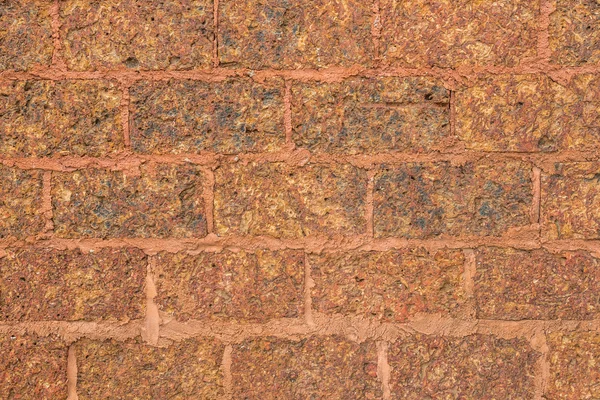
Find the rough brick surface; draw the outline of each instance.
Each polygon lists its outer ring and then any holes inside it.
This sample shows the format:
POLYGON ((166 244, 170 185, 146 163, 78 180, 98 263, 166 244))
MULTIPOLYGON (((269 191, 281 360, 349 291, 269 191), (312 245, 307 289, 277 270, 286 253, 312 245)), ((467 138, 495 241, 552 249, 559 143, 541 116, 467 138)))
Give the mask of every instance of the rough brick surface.
POLYGON ((10 0, 0 2, 0 70, 14 70, 18 71, 29 70, 37 66, 47 66, 52 62, 53 47, 50 11, 50 2, 45 0, 32 0, 28 1, 10 0))
POLYGON ((215 230, 218 235, 234 234, 267 235, 278 237, 300 237, 312 235, 353 234, 363 233, 366 227, 365 214, 366 189, 367 181, 366 171, 344 165, 331 167, 315 165, 297 168, 281 163, 275 164, 251 164, 247 166, 236 164, 219 168, 215 173, 215 230))
POLYGON ((78 357, 78 396, 80 400, 112 398, 117 393, 121 399, 171 399, 180 400, 196 398, 201 399, 216 399, 223 395, 223 378, 220 367, 224 346, 212 339, 190 339, 172 344, 166 348, 157 348, 132 340, 124 342, 111 341, 94 341, 84 339, 76 343, 76 350, 78 357))
POLYGON ((67 67, 77 71, 120 68, 154 70, 159 69, 175 69, 208 68, 212 64, 213 41, 213 27, 212 0, 163 0, 152 4, 141 0, 66 0, 61 6, 61 36, 67 67))
POLYGON ((294 1, 269 0, 258 2, 243 0, 221 0, 219 4, 219 61, 224 66, 244 67, 253 69, 268 68, 316 68, 332 66, 370 65, 374 53, 370 27, 373 22, 372 5, 368 2, 354 0, 342 1, 338 0, 294 1))
POLYGON ((106 238, 113 237, 198 237, 206 234, 206 223, 202 190, 203 177, 199 168, 194 166, 172 166, 161 164, 150 167, 141 167, 141 176, 129 176, 121 171, 90 169, 68 173, 58 173, 53 176, 52 199, 53 199, 55 232, 61 237, 69 238, 88 237, 106 238))
POLYGON ((485 335, 474 335, 461 338, 443 338, 416 334, 416 335, 400 339, 389 347, 388 360, 391 369, 390 386, 393 399, 407 400, 464 398, 473 399, 531 399, 534 395, 534 370, 539 354, 533 351, 524 339, 501 339, 485 335))
POLYGON ((211 84, 193 81, 173 82, 140 82, 131 89, 133 123, 132 146, 135 151, 143 153, 192 153, 202 151, 211 151, 229 153, 272 150, 281 146, 285 141, 283 116, 284 112, 283 98, 284 82, 280 79, 270 80, 261 84, 249 80, 231 79, 224 82, 211 84))
POLYGON ((449 92, 440 83, 430 79, 418 78, 405 78, 360 79, 355 78, 339 83, 302 83, 293 88, 294 105, 292 111, 296 145, 307 148, 312 151, 335 153, 373 153, 397 150, 414 152, 441 149, 451 144, 449 117, 449 92))
POLYGON ((377 358, 374 342, 367 342, 358 344, 336 336, 329 337, 313 337, 297 341, 269 337, 262 339, 251 339, 234 346, 232 356, 232 377, 234 388, 233 399, 259 399, 263 400, 276 399, 379 399, 381 395, 380 385, 376 382, 377 358))
POLYGON ((38 171, 24 171, 0 165, 0 239, 10 237, 22 239, 31 236, 41 232, 45 224, 41 214, 42 204, 42 173, 38 171))
POLYGON ((143 318, 145 298, 144 291, 144 281, 146 274, 146 260, 142 252, 134 249, 115 250, 107 249, 92 253, 84 253, 78 251, 45 250, 33 248, 27 250, 11 251, 4 257, 0 259, 0 320, 7 321, 74 320, 123 320, 143 318))
POLYGON ((531 179, 531 170, 528 165, 520 162, 509 161, 498 165, 468 162, 460 166, 454 166, 447 162, 433 163, 410 163, 395 167, 385 167, 378 172, 375 178, 374 197, 374 228, 376 237, 397 236, 411 238, 429 238, 447 235, 460 236, 488 235, 493 236, 500 236, 510 229, 528 224, 532 198, 531 179))
POLYGON ((381 252, 357 252, 331 253, 310 256, 311 276, 314 282, 312 293, 313 308, 320 312, 375 317, 382 321, 395 321, 402 322, 418 313, 439 312, 447 315, 455 313, 464 301, 464 295, 462 287, 462 275, 464 271, 464 257, 461 250, 445 250, 430 253, 423 249, 381 252))
POLYGON ((600 357, 600 332, 556 332, 548 335, 550 375, 546 398, 549 400, 592 399, 600 397, 600 370, 597 365, 600 357))
POLYGON ((304 253, 297 251, 259 251, 254 254, 242 251, 237 253, 227 251, 220 253, 202 253, 196 256, 181 254, 162 253, 158 256, 156 272, 154 271, 158 294, 155 300, 161 310, 181 320, 194 319, 213 319, 233 321, 265 322, 272 318, 299 317, 303 303, 304 253))
POLYGON ((122 150, 124 146, 121 122, 121 91, 115 83, 101 80, 97 81, 13 81, 0 84, 0 155, 4 157, 20 157, 33 156, 42 157, 62 155, 95 156, 104 156, 122 150))
POLYGON ((550 40, 551 60, 558 64, 575 66, 589 64, 597 64, 600 60, 600 6, 595 0, 556 0, 556 10, 550 16, 549 38, 550 40))
POLYGON ((408 67, 437 66, 442 67, 454 67, 474 64, 512 66, 518 65, 522 60, 536 56, 536 19, 538 15, 538 3, 513 0, 470 2, 465 1, 451 2, 440 0, 413 0, 407 1, 383 0, 379 2, 382 12, 382 55, 387 62, 408 67))
POLYGON ((0 395, 1 399, 20 399, 61 400, 67 399, 67 346, 56 336, 40 337, 33 335, 11 335, 3 333, 0 336, 0 395))

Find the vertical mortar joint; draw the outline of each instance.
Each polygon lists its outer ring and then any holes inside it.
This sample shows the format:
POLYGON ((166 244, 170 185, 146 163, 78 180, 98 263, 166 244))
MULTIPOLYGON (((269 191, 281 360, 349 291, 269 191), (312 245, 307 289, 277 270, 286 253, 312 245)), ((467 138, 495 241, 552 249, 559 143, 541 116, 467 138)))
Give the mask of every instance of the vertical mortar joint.
POLYGON ((77 389, 77 376, 78 372, 77 367, 76 351, 73 343, 68 348, 67 365, 67 400, 78 400, 77 389))
POLYGON ((159 311, 154 299, 157 295, 157 291, 154 280, 153 274, 156 268, 156 256, 149 256, 148 258, 146 282, 145 281, 146 304, 146 315, 143 329, 142 330, 142 337, 148 344, 157 346, 160 333, 160 316, 159 311))

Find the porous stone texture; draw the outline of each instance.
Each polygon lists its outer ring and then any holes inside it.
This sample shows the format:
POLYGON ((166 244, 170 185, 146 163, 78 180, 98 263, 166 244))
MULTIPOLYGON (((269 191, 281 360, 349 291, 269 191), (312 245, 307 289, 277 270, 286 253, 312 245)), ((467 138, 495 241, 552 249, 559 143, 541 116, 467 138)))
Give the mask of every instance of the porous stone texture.
POLYGON ((80 400, 113 398, 116 393, 123 399, 172 399, 176 400, 199 399, 215 399, 223 397, 223 376, 220 367, 224 346, 215 340, 207 339, 188 339, 174 343, 164 348, 150 346, 135 340, 120 342, 114 340, 98 341, 83 339, 75 344, 78 360, 77 371, 77 393, 80 400))
POLYGON ((8 251, 7 255, 0 259, 0 320, 25 322, 46 320, 63 321, 85 320, 89 321, 112 320, 124 321, 144 317, 144 281, 146 274, 146 262, 144 254, 138 249, 102 249, 98 251, 84 253, 79 250, 66 251, 31 248, 29 249, 8 251))
POLYGON ((232 153, 266 151, 279 148, 285 143, 284 114, 284 83, 282 79, 273 79, 259 84, 249 79, 230 79, 224 82, 210 83, 195 81, 141 81, 131 88, 131 109, 133 122, 131 140, 134 152, 159 154, 170 153, 194 153, 202 151, 212 151, 222 153, 232 153))
POLYGON ((56 335, 41 337, 34 335, 27 335, 0 333, 0 398, 5 399, 11 399, 67 400, 67 345, 56 335))
POLYGON ((7 238, 14 238, 23 239, 41 233, 45 225, 42 214, 42 172, 38 171, 25 171, 0 165, 0 239, 7 238))
POLYGON ((597 76, 589 74, 575 76, 568 84, 558 83, 543 75, 503 75, 483 78, 472 86, 456 92, 456 133, 466 148, 481 151, 549 152, 564 150, 583 150, 596 151, 600 142, 600 81, 597 76))
POLYGON ((290 238, 314 235, 359 234, 366 230, 365 210, 367 178, 366 171, 346 165, 327 166, 309 165, 300 168, 282 163, 262 164, 254 163, 246 165, 237 164, 222 166, 215 171, 215 230, 218 235, 236 234, 265 235, 283 238, 290 238))
POLYGON ((57 173, 52 176, 52 202, 54 210, 53 218, 56 235, 64 238, 161 237, 200 237, 206 235, 206 223, 202 184, 204 179, 198 166, 157 164, 141 166, 140 175, 131 176, 121 171, 114 171, 95 169, 88 169, 67 173, 57 173))
POLYGON ((555 163, 548 171, 543 171, 541 179, 541 214, 542 234, 545 239, 600 239, 600 163, 584 162, 582 163, 555 163))
POLYGON ((597 365, 600 358, 600 332, 555 332, 549 334, 547 338, 549 353, 548 358, 550 373, 546 397, 549 400, 594 399, 600 397, 600 370, 597 365))
POLYGON ((232 363, 233 398, 246 400, 295 399, 381 399, 381 388, 376 379, 377 371, 377 359, 375 343, 370 342, 356 343, 337 336, 325 336, 323 337, 312 337, 296 341, 271 337, 263 338, 249 339, 233 346, 232 363))
POLYGON ((317 68, 333 66, 371 65, 374 54, 371 28, 374 18, 371 3, 357 0, 316 0, 310 1, 268 0, 257 2, 246 0, 219 0, 219 31, 218 36, 220 65, 226 67, 241 67, 253 69, 272 68, 317 68))
POLYGON ((382 56, 387 63, 407 67, 454 67, 478 65, 516 66, 525 60, 536 56, 538 3, 517 0, 481 1, 477 2, 437 0, 380 0, 382 20, 381 38, 382 56))
POLYGON ((600 4, 594 0, 556 0, 555 5, 555 11, 550 15, 549 36, 549 45, 551 52, 551 61, 562 65, 577 66, 589 64, 597 64, 600 60, 600 4))
POLYGON ((0 3, 0 70, 26 71, 38 67, 49 66, 52 60, 53 48, 52 30, 50 12, 51 2, 46 0, 30 0, 26 1, 14 0, 5 0, 0 3))
POLYGON ((500 236, 511 229, 529 224, 532 196, 531 167, 525 163, 514 161, 507 161, 502 163, 469 162, 456 166, 448 162, 422 163, 408 163, 397 166, 384 166, 377 173, 374 184, 374 231, 376 237, 397 236, 407 238, 430 238, 448 236, 500 236))
POLYGON ((312 305, 316 311, 329 314, 358 315, 369 317, 374 317, 383 322, 403 322, 418 313, 441 313, 447 315, 454 315, 466 298, 462 286, 462 276, 464 272, 464 256, 461 250, 444 250, 429 252, 424 249, 403 250, 380 252, 354 251, 339 253, 327 253, 310 256, 311 277, 315 284, 312 290, 312 305))
POLYGON ((173 316, 182 322, 190 319, 206 319, 249 322, 264 322, 274 318, 291 318, 300 316, 303 305, 304 256, 302 251, 272 251, 260 250, 255 253, 224 251, 220 253, 202 253, 194 256, 181 253, 162 253, 158 255, 154 275, 158 294, 154 301, 160 310, 173 316))
POLYGON ((65 155, 90 156, 105 156, 124 150, 121 115, 121 102, 122 92, 116 83, 102 80, 44 81, 12 81, 0 83, 0 157, 47 157, 65 155))
POLYGON ((144 70, 210 68, 212 61, 214 31, 213 22, 213 2, 209 0, 162 0, 150 3, 142 0, 67 0, 60 3, 61 27, 60 34, 66 62, 69 69, 78 71, 104 69, 140 69, 144 70))
POLYGON ((529 251, 506 248, 489 247, 476 249, 477 266, 474 279, 477 315, 481 319, 509 320, 574 319, 578 320, 595 319, 600 315, 600 260, 588 252, 582 251, 567 251, 556 254, 543 250, 533 250, 529 251))
POLYGON ((406 400, 439 399, 534 399, 534 376, 536 364, 539 354, 532 350, 524 339, 502 339, 487 335, 474 335, 463 337, 444 337, 416 334, 396 340, 388 349, 388 362, 391 368, 390 382, 391 399, 406 400))
POLYGON ((298 83, 293 88, 292 96, 294 100, 292 111, 295 145, 317 152, 336 153, 373 153, 389 151, 402 151, 419 152, 444 149, 453 143, 450 134, 450 121, 449 92, 440 82, 427 78, 396 78, 389 77, 374 79, 353 78, 342 82, 330 83, 315 82, 298 83))

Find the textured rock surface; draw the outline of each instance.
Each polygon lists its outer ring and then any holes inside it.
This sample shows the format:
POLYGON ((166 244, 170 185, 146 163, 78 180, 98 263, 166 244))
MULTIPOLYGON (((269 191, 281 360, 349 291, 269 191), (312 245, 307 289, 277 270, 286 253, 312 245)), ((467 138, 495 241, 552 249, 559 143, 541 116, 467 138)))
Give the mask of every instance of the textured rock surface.
POLYGON ((430 399, 529 399, 534 398, 534 370, 539 354, 534 352, 524 339, 497 339, 492 336, 480 335, 467 336, 462 338, 438 337, 416 334, 416 335, 400 339, 389 347, 388 360, 391 369, 390 386, 393 399, 413 400, 430 399))
POLYGON ((124 149, 120 106, 121 100, 121 91, 116 83, 105 81, 35 81, 15 81, 0 83, 0 157, 24 157, 28 156, 47 157, 61 155, 96 156, 104 156, 124 149))
POLYGON ((246 166, 237 164, 221 167, 215 171, 215 230, 218 235, 234 234, 267 235, 278 237, 300 237, 312 235, 355 234, 364 232, 366 225, 364 216, 367 179, 366 172, 346 165, 330 167, 316 165, 297 168, 281 163, 274 164, 250 164, 246 166))
POLYGON ((415 152, 442 149, 451 144, 449 116, 450 116, 449 100, 450 94, 439 82, 424 78, 394 78, 364 79, 354 78, 340 83, 299 83, 293 89, 294 104, 292 109, 295 144, 313 151, 336 153, 373 153, 397 150, 415 152))
POLYGON ((144 317, 144 281, 146 274, 146 262, 144 254, 140 250, 130 249, 117 250, 105 249, 91 253, 84 253, 78 251, 45 250, 33 248, 27 250, 11 251, 4 257, 0 259, 0 320, 6 321, 77 320, 99 321, 104 319, 113 320, 126 320, 144 317))
POLYGON ((378 399, 381 395, 380 384, 376 381, 377 357, 374 343, 368 342, 358 344, 336 336, 307 338, 299 341, 293 341, 271 337, 260 339, 250 339, 234 346, 232 354, 232 378, 234 390, 233 399, 259 399, 263 400, 276 399, 378 399))
POLYGON ((381 252, 358 252, 328 253, 310 256, 311 276, 315 284, 312 290, 312 303, 315 310, 325 313, 340 313, 346 315, 359 315, 376 318, 382 321, 403 322, 418 313, 430 312, 432 313, 453 314, 464 301, 462 281, 464 258, 461 250, 442 250, 430 253, 423 249, 404 250, 381 252))
POLYGON ((53 202, 55 231, 58 236, 67 238, 88 237, 104 238, 115 237, 197 237, 206 235, 206 223, 202 193, 203 178, 200 169, 195 166, 172 166, 160 164, 152 166, 142 167, 140 176, 129 176, 120 171, 89 169, 67 173, 56 173, 53 177, 52 198, 53 202))
POLYGON ((527 225, 529 221, 529 211, 532 199, 531 178, 531 168, 526 164, 514 161, 508 161, 501 164, 478 163, 468 162, 461 166, 454 166, 447 162, 431 163, 410 163, 395 167, 384 167, 376 174, 374 192, 374 227, 376 237, 397 236, 409 238, 429 238, 447 235, 462 236, 485 235, 500 236, 511 228, 527 225))
POLYGON ((594 0, 556 0, 556 10, 550 15, 549 38, 549 44, 552 52, 551 61, 563 65, 574 65, 597 64, 600 60, 600 4, 594 0))
POLYGON ((220 367, 224 346, 212 339, 190 339, 175 343, 166 348, 157 348, 132 340, 124 342, 110 341, 93 341, 84 338, 75 344, 78 357, 78 367, 77 386, 78 396, 80 400, 112 398, 117 393, 121 399, 172 399, 176 400, 199 399, 216 399, 223 395, 223 378, 220 367))
POLYGON ((0 165, 0 239, 11 237, 20 239, 35 235, 41 232, 45 224, 41 214, 42 204, 42 172, 38 171, 24 171, 11 168, 0 165))
POLYGON ((282 251, 274 252, 261 250, 254 253, 225 251, 221 253, 203 253, 193 256, 180 253, 176 254, 162 253, 158 256, 156 272, 154 272, 158 295, 155 300, 161 311, 175 316, 178 320, 197 319, 211 319, 258 322, 265 322, 273 318, 296 317, 300 315, 303 304, 304 256, 301 251, 282 251))
POLYGON ((285 141, 285 136, 283 119, 284 109, 283 101, 284 83, 282 79, 274 79, 261 84, 249 80, 232 79, 219 83, 207 83, 195 81, 139 82, 131 90, 132 113, 133 117, 132 146, 135 151, 143 153, 192 153, 202 151, 211 151, 227 153, 235 153, 253 151, 265 151, 279 148, 285 141))

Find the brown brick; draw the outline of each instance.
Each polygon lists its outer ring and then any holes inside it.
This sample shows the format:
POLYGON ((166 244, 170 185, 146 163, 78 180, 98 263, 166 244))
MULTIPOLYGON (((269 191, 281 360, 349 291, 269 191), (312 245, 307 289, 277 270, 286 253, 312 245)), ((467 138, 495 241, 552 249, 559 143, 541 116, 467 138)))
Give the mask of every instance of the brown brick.
POLYGON ((430 399, 476 399, 481 400, 504 399, 534 399, 534 376, 536 364, 539 354, 532 350, 524 339, 502 339, 484 335, 474 335, 461 338, 455 337, 439 337, 416 334, 413 336, 401 339, 391 345, 388 354, 388 362, 391 368, 390 386, 392 395, 391 399, 415 400, 430 399))
POLYGON ((454 67, 468 65, 485 65, 514 66, 519 64, 522 60, 536 56, 538 3, 513 0, 466 2, 451 2, 440 0, 414 0, 408 1, 382 0, 380 4, 382 16, 382 55, 387 62, 404 67, 454 67))
POLYGON ((330 337, 313 337, 304 339, 297 342, 284 339, 269 338, 247 340, 234 346, 232 356, 232 378, 234 391, 233 398, 246 400, 257 399, 263 400, 278 399, 379 399, 381 395, 380 384, 376 379, 377 359, 375 345, 370 342, 358 344, 336 336, 330 337))
POLYGON ((130 340, 122 343, 112 340, 103 342, 84 339, 76 343, 77 364, 78 370, 77 391, 79 400, 114 398, 117 394, 124 399, 171 399, 175 400, 200 399, 219 399, 223 394, 223 377, 220 368, 224 346, 212 339, 190 339, 174 343, 166 348, 159 348, 146 345, 138 341, 130 340))
POLYGON ((348 66, 356 64, 372 65, 373 47, 371 28, 373 20, 371 3, 357 0, 340 1, 318 0, 311 1, 305 0, 292 2, 277 0, 267 0, 260 2, 245 0, 220 0, 219 5, 219 52, 220 62, 226 66, 246 67, 251 69, 272 68, 312 68, 332 66, 348 66))
POLYGON ((374 228, 376 237, 396 236, 408 238, 428 238, 448 235, 465 236, 482 235, 499 236, 507 232, 510 228, 528 225, 530 220, 529 214, 532 198, 531 168, 526 164, 514 161, 508 161, 503 163, 480 163, 468 162, 460 166, 453 166, 449 162, 429 163, 409 163, 396 167, 385 167, 376 175, 374 190, 374 228))
POLYGON ((457 135, 468 149, 487 151, 549 152, 560 150, 587 150, 596 151, 600 143, 600 78, 592 75, 578 75, 565 87, 542 75, 519 75, 517 76, 500 76, 483 79, 474 86, 457 92, 456 97, 456 129, 457 135))
POLYGON ((66 173, 57 173, 53 175, 52 195, 53 200, 55 233, 60 237, 67 238, 92 237, 97 238, 122 237, 197 237, 206 235, 206 222, 204 212, 204 201, 202 195, 202 178, 200 169, 195 166, 170 166, 161 164, 154 166, 141 166, 141 176, 129 176, 120 171, 90 169, 66 173))
POLYGON ((600 163, 586 162, 582 163, 556 163, 550 171, 544 171, 542 177, 541 216, 542 232, 544 239, 596 239, 600 238, 600 171, 600 163))
POLYGON ((42 208, 42 173, 39 171, 24 171, 6 167, 0 164, 0 238, 14 237, 19 238, 24 238, 35 235, 43 230, 45 223, 41 212, 42 208))
POLYGON ((550 373, 548 387, 544 397, 549 400, 593 399, 600 398, 600 369, 597 364, 600 357, 600 332, 555 332, 549 334, 547 338, 549 349, 548 359, 550 366, 550 373))
POLYGON ((7 399, 66 400, 67 396, 67 347, 57 336, 40 337, 32 335, 28 336, 22 335, 10 335, 2 333, 0 337, 0 398, 7 399))
POLYGON ((152 2, 136 0, 67 0, 61 3, 61 37, 67 66, 72 70, 88 70, 126 68, 151 70, 174 69, 209 68, 212 63, 214 29, 213 28, 213 2, 209 0, 187 0, 183 1, 167 0, 152 2))
POLYGON ((116 84, 106 81, 97 81, 11 81, 0 84, 0 132, 0 152, 1 156, 22 157, 32 156, 43 157, 59 155, 102 156, 124 149, 120 107, 121 91, 116 84))
POLYGON ((373 153, 393 150, 414 152, 443 149, 453 142, 450 137, 449 110, 449 92, 439 83, 427 78, 394 78, 364 79, 354 78, 340 83, 305 83, 297 84, 293 91, 293 111, 294 137, 296 145, 315 151, 335 153, 373 153))
POLYGON ((575 66, 600 62, 600 6, 596 0, 557 0, 555 4, 556 10, 550 15, 549 42, 551 53, 551 61, 558 64, 575 66))
POLYGON ((52 62, 53 45, 50 9, 52 2, 45 0, 30 0, 26 1, 14 0, 0 1, 0 70, 28 70, 36 66, 47 66, 52 62))
POLYGON ((133 118, 132 146, 135 151, 143 153, 192 153, 202 151, 212 151, 226 153, 273 150, 281 146, 285 141, 285 133, 283 119, 284 108, 283 101, 284 84, 282 79, 273 79, 260 84, 248 79, 231 79, 220 83, 208 83, 196 81, 170 81, 140 82, 131 89, 132 112, 133 118))
POLYGON ((13 321, 63 320, 68 321, 82 320, 93 321, 108 319, 126 320, 144 317, 144 281, 146 274, 146 262, 144 254, 140 250, 128 249, 120 250, 108 249, 87 253, 77 250, 71 251, 49 250, 31 248, 24 250, 9 251, 6 257, 0 259, 0 320, 13 321))
POLYGON ((366 230, 365 213, 366 188, 367 180, 366 171, 347 166, 338 166, 328 167, 316 165, 299 168, 281 163, 274 164, 250 164, 246 166, 238 164, 220 167, 215 173, 215 230, 218 235, 235 234, 266 235, 285 238, 315 235, 346 234, 361 234, 366 230))
POLYGON ((340 313, 346 315, 359 315, 376 318, 386 322, 402 322, 420 312, 453 314, 464 301, 464 294, 462 288, 462 275, 464 271, 464 256, 461 250, 442 250, 430 253, 424 249, 377 252, 356 251, 340 253, 325 253, 321 255, 311 255, 309 259, 312 272, 311 277, 315 284, 312 290, 312 302, 314 310, 325 313, 340 313))
POLYGON ((202 253, 195 255, 161 253, 158 257, 156 270, 154 274, 158 295, 155 300, 161 310, 183 321, 190 319, 214 319, 256 322, 265 322, 272 318, 299 317, 303 304, 304 253, 299 251, 261 251, 254 253, 225 251, 221 253, 202 253))

